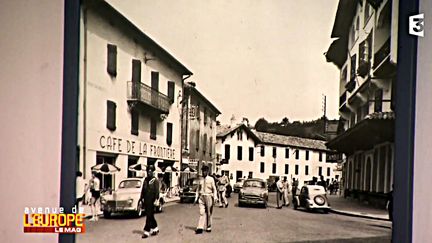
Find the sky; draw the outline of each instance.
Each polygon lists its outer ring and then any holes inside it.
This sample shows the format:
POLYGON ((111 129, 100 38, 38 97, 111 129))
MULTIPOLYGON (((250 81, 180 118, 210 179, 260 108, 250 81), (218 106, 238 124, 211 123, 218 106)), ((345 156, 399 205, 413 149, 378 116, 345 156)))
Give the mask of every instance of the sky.
POLYGON ((238 121, 247 116, 252 125, 262 116, 271 122, 281 121, 285 116, 291 121, 306 121, 316 119, 323 115, 323 95, 327 96, 326 113, 329 119, 338 119, 339 83, 339 72, 336 66, 327 62, 324 55, 332 41, 330 36, 336 12, 338 0, 315 0, 311 1, 289 0, 154 0, 106 0, 195 74, 186 80, 196 82, 198 90, 208 98, 222 113, 218 118, 223 124, 229 123, 233 114, 238 121))

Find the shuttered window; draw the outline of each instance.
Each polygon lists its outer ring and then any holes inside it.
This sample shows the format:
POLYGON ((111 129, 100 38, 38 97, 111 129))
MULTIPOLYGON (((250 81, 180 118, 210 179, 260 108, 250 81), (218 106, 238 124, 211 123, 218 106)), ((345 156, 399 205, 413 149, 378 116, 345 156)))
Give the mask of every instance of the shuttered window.
POLYGON ((276 174, 276 163, 273 163, 272 166, 272 173, 275 174, 276 174))
POLYGON ((230 159, 230 145, 226 144, 225 147, 225 159, 227 162, 228 164, 228 160, 230 159))
POLYGON ((285 151, 285 158, 289 158, 289 148, 286 148, 285 151))
POLYGON ((276 154, 277 148, 275 147, 273 147, 272 157, 275 158, 276 158, 276 154))
POLYGON ((209 152, 210 156, 212 156, 213 150, 213 137, 210 137, 209 142, 209 152))
POLYGON ((265 164, 266 163, 262 162, 260 164, 260 172, 263 173, 265 172, 265 164))
POLYGON ((295 175, 298 175, 299 173, 299 165, 295 165, 295 175))
POLYGON ((253 161, 254 159, 254 148, 253 147, 249 147, 249 161, 253 161))
POLYGON ((237 152, 237 158, 239 161, 242 160, 242 146, 238 146, 237 149, 238 154, 237 152))
POLYGON ((173 101, 174 103, 175 93, 175 83, 172 81, 168 81, 168 86, 167 95, 172 103, 173 101))
POLYGON ((308 166, 306 164, 305 169, 305 175, 306 175, 310 174, 308 173, 309 171, 308 170, 308 166))
POLYGON ((198 152, 200 145, 199 147, 200 143, 200 132, 198 129, 196 132, 196 149, 198 152))
POLYGON ((203 152, 205 153, 207 150, 207 134, 204 134, 203 137, 203 152))
POLYGON ((155 119, 153 118, 151 118, 150 123, 150 139, 155 140, 156 140, 157 136, 156 133, 157 135, 157 123, 155 119))
POLYGON ((297 148, 295 151, 295 159, 298 160, 299 160, 299 151, 297 148))
POLYGON ((138 131, 139 129, 139 112, 137 110, 133 109, 131 112, 131 134, 136 135, 140 134, 139 133, 138 131))
POLYGON ((289 174, 289 165, 287 164, 285 164, 285 174, 289 174))
POLYGON ((108 100, 107 103, 107 128, 112 131, 116 130, 116 103, 108 100))
POLYGON ((117 66, 117 47, 116 45, 108 44, 107 47, 107 71, 110 75, 115 76, 117 75, 117 70, 116 72, 117 66))
POLYGON ((305 159, 308 160, 309 160, 309 152, 307 149, 305 152, 305 159))
POLYGON ((263 157, 265 156, 265 146, 264 145, 262 146, 261 147, 260 155, 263 157))
POLYGON ((168 146, 171 146, 172 144, 172 136, 173 128, 173 124, 168 122, 167 124, 167 128, 166 141, 168 146))

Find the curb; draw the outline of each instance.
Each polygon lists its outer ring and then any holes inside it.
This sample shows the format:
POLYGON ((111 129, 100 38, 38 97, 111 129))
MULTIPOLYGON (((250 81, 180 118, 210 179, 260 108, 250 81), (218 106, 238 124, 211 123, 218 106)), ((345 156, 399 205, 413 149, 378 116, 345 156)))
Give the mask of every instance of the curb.
POLYGON ((330 212, 337 214, 348 216, 364 218, 369 219, 379 220, 383 221, 387 221, 392 222, 388 219, 387 219, 379 217, 372 216, 360 214, 348 212, 346 211, 342 211, 331 209, 330 208, 330 212))

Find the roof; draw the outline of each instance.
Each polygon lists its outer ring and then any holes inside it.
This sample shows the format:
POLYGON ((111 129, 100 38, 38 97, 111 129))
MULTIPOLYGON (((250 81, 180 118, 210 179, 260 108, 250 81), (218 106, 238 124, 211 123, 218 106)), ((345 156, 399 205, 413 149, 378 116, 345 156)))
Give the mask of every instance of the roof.
POLYGON ((184 88, 188 89, 205 102, 210 108, 211 109, 216 113, 216 116, 222 113, 205 97, 201 92, 199 92, 197 88, 191 85, 189 85, 185 84, 184 88))
POLYGON ((223 139, 227 136, 233 133, 239 129, 241 128, 245 130, 245 131, 254 141, 259 142, 260 142, 259 136, 258 138, 255 133, 251 131, 251 129, 244 124, 242 123, 232 126, 226 125, 221 125, 217 127, 217 138, 221 138, 223 139))
POLYGON ((154 55, 158 56, 162 60, 172 65, 174 69, 178 70, 182 75, 192 75, 193 73, 167 51, 148 36, 144 33, 136 26, 112 6, 104 0, 84 0, 82 6, 85 8, 92 10, 97 14, 106 19, 111 23, 116 25, 120 27, 121 31, 125 32, 133 38, 139 43, 146 46, 154 51, 154 55))
POLYGON ((335 18, 334 24, 331 35, 332 38, 340 37, 344 37, 348 35, 349 29, 351 25, 353 18, 355 14, 356 8, 359 1, 357 0, 340 0, 338 6, 335 18))
POLYGON ((261 141, 262 143, 267 144, 280 145, 285 146, 289 146, 301 148, 306 148, 315 150, 330 151, 325 144, 326 142, 327 141, 304 138, 292 136, 281 135, 269 133, 254 131, 253 131, 261 141))

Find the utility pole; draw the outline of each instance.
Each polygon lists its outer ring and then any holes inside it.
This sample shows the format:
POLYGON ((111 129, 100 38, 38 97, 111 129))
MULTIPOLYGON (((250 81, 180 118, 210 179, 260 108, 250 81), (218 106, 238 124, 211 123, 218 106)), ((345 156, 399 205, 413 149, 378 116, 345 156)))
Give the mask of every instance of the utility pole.
POLYGON ((322 94, 323 98, 322 110, 323 112, 324 126, 323 131, 325 135, 327 130, 327 125, 326 110, 326 95, 322 94))

